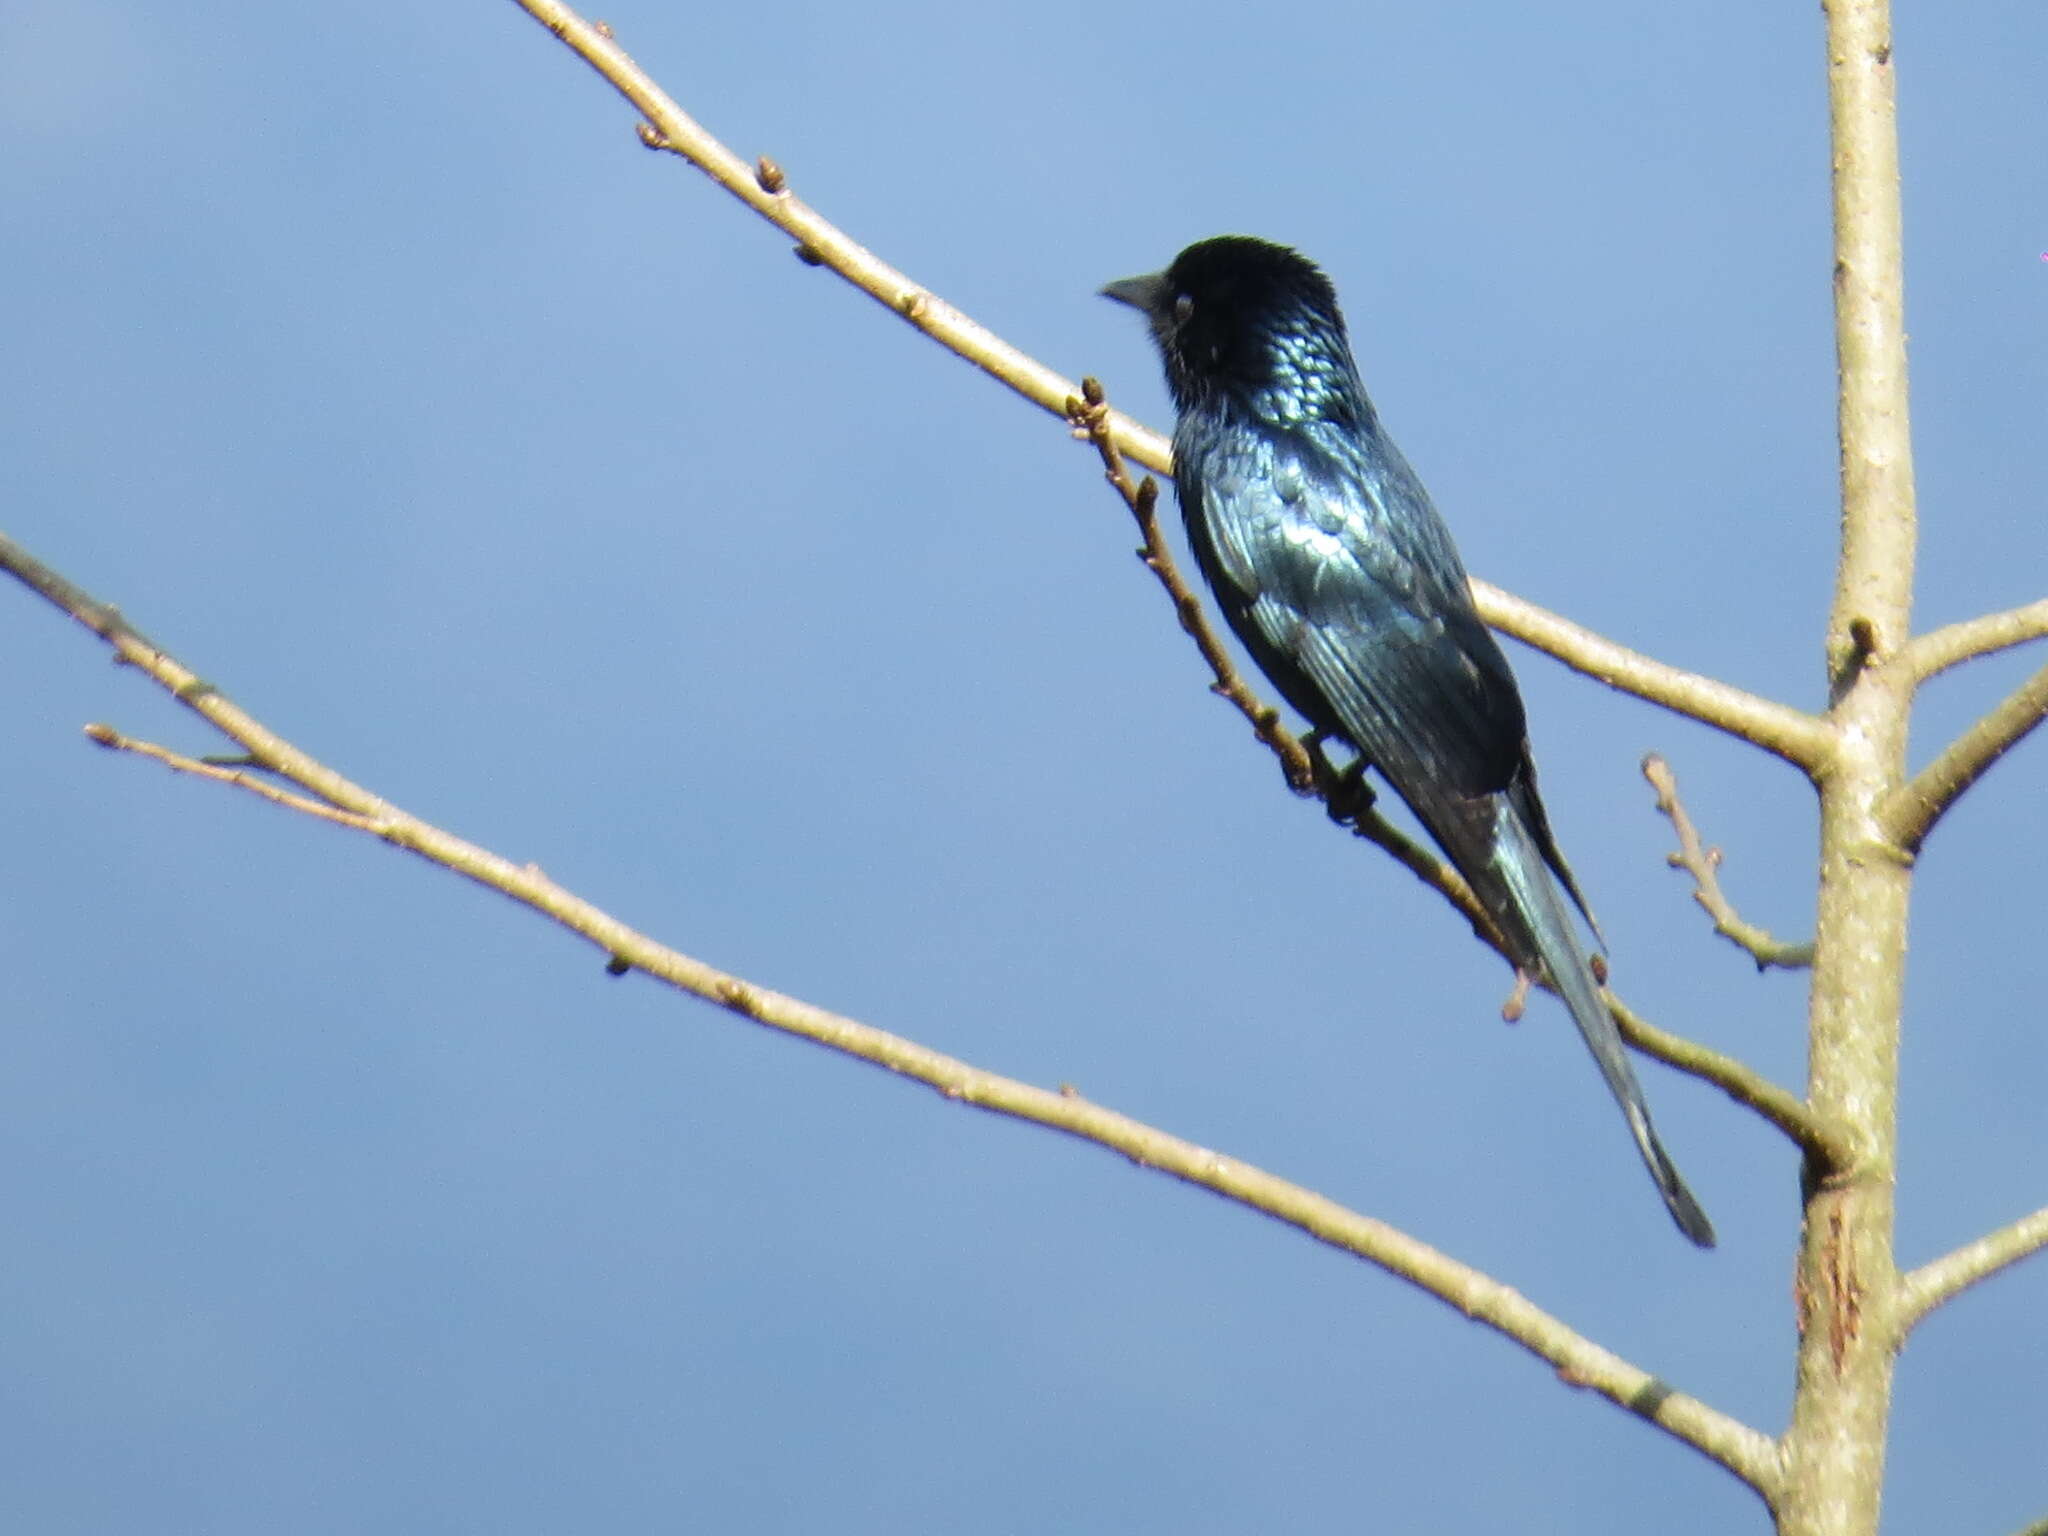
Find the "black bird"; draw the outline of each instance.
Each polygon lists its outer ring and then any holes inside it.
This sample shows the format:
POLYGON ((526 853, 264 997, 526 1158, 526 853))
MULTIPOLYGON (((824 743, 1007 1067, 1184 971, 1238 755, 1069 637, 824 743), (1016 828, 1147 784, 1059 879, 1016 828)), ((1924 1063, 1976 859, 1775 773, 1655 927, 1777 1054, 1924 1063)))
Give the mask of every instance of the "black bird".
POLYGON ((1173 445, 1177 491, 1192 549, 1231 626, 1266 675, 1320 735, 1346 741, 1409 805, 1492 917, 1518 970, 1554 983, 1623 1112, 1640 1153, 1679 1229, 1698 1246, 1712 1247, 1714 1230, 1660 1142, 1565 897, 1592 918, 1556 844, 1537 790, 1522 702, 1505 655, 1474 609, 1460 555, 1420 481, 1381 426, 1359 377, 1333 287, 1321 270, 1293 250, 1248 237, 1229 235, 1192 244, 1162 273, 1112 282, 1102 294, 1143 311, 1159 348, 1178 416, 1173 445))

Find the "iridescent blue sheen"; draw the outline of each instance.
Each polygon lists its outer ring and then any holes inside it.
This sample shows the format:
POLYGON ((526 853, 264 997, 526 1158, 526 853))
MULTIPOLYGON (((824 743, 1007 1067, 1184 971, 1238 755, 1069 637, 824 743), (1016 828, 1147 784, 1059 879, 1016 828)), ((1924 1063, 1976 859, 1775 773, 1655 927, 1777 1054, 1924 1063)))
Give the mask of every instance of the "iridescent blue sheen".
POLYGON ((1554 982, 1626 1119, 1639 1151, 1678 1227, 1699 1246, 1713 1246, 1713 1229, 1660 1142, 1570 908, 1591 916, 1555 843, 1537 788, 1520 695, 1504 654, 1475 611, 1458 551, 1420 481, 1381 426, 1357 372, 1333 288, 1320 269, 1289 249, 1238 235, 1193 244, 1162 273, 1112 284, 1103 292, 1147 314, 1179 415, 1174 440, 1177 492, 1195 555, 1231 626, 1269 679, 1322 736, 1347 742, 1406 802, 1475 892, 1521 971, 1554 982))

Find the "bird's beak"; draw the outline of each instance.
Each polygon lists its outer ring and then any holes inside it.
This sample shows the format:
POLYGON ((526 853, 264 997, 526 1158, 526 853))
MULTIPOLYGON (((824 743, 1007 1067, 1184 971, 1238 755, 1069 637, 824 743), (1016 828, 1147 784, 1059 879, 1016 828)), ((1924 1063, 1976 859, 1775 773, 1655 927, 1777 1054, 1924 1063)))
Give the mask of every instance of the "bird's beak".
POLYGON ((1163 307, 1167 294, 1167 281, 1164 273, 1154 273, 1113 281, 1099 290, 1101 295, 1149 314, 1163 307))

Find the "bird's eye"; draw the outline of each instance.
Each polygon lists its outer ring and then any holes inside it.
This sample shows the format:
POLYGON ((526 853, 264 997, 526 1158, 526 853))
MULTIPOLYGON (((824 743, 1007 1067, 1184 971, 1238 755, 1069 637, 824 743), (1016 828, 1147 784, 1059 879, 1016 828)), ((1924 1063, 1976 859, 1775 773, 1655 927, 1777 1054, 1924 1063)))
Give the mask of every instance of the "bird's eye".
POLYGON ((1177 322, 1184 323, 1192 316, 1195 308, 1194 300, 1190 296, 1184 293, 1176 297, 1174 305, 1174 315, 1177 322))

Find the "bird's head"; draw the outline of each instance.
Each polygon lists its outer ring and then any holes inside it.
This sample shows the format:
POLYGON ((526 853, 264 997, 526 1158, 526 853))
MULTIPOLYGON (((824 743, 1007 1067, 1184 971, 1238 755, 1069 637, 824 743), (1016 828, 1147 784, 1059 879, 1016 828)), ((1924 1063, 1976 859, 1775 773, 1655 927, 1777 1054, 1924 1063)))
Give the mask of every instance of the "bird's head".
POLYGON ((1120 280, 1104 287, 1100 293, 1143 312, 1162 355, 1176 405, 1184 412, 1220 396, 1275 400, 1285 409, 1313 409, 1355 388, 1355 374, 1333 286, 1319 268, 1290 248, 1246 236, 1230 235, 1203 240, 1183 250, 1163 272, 1120 280))

